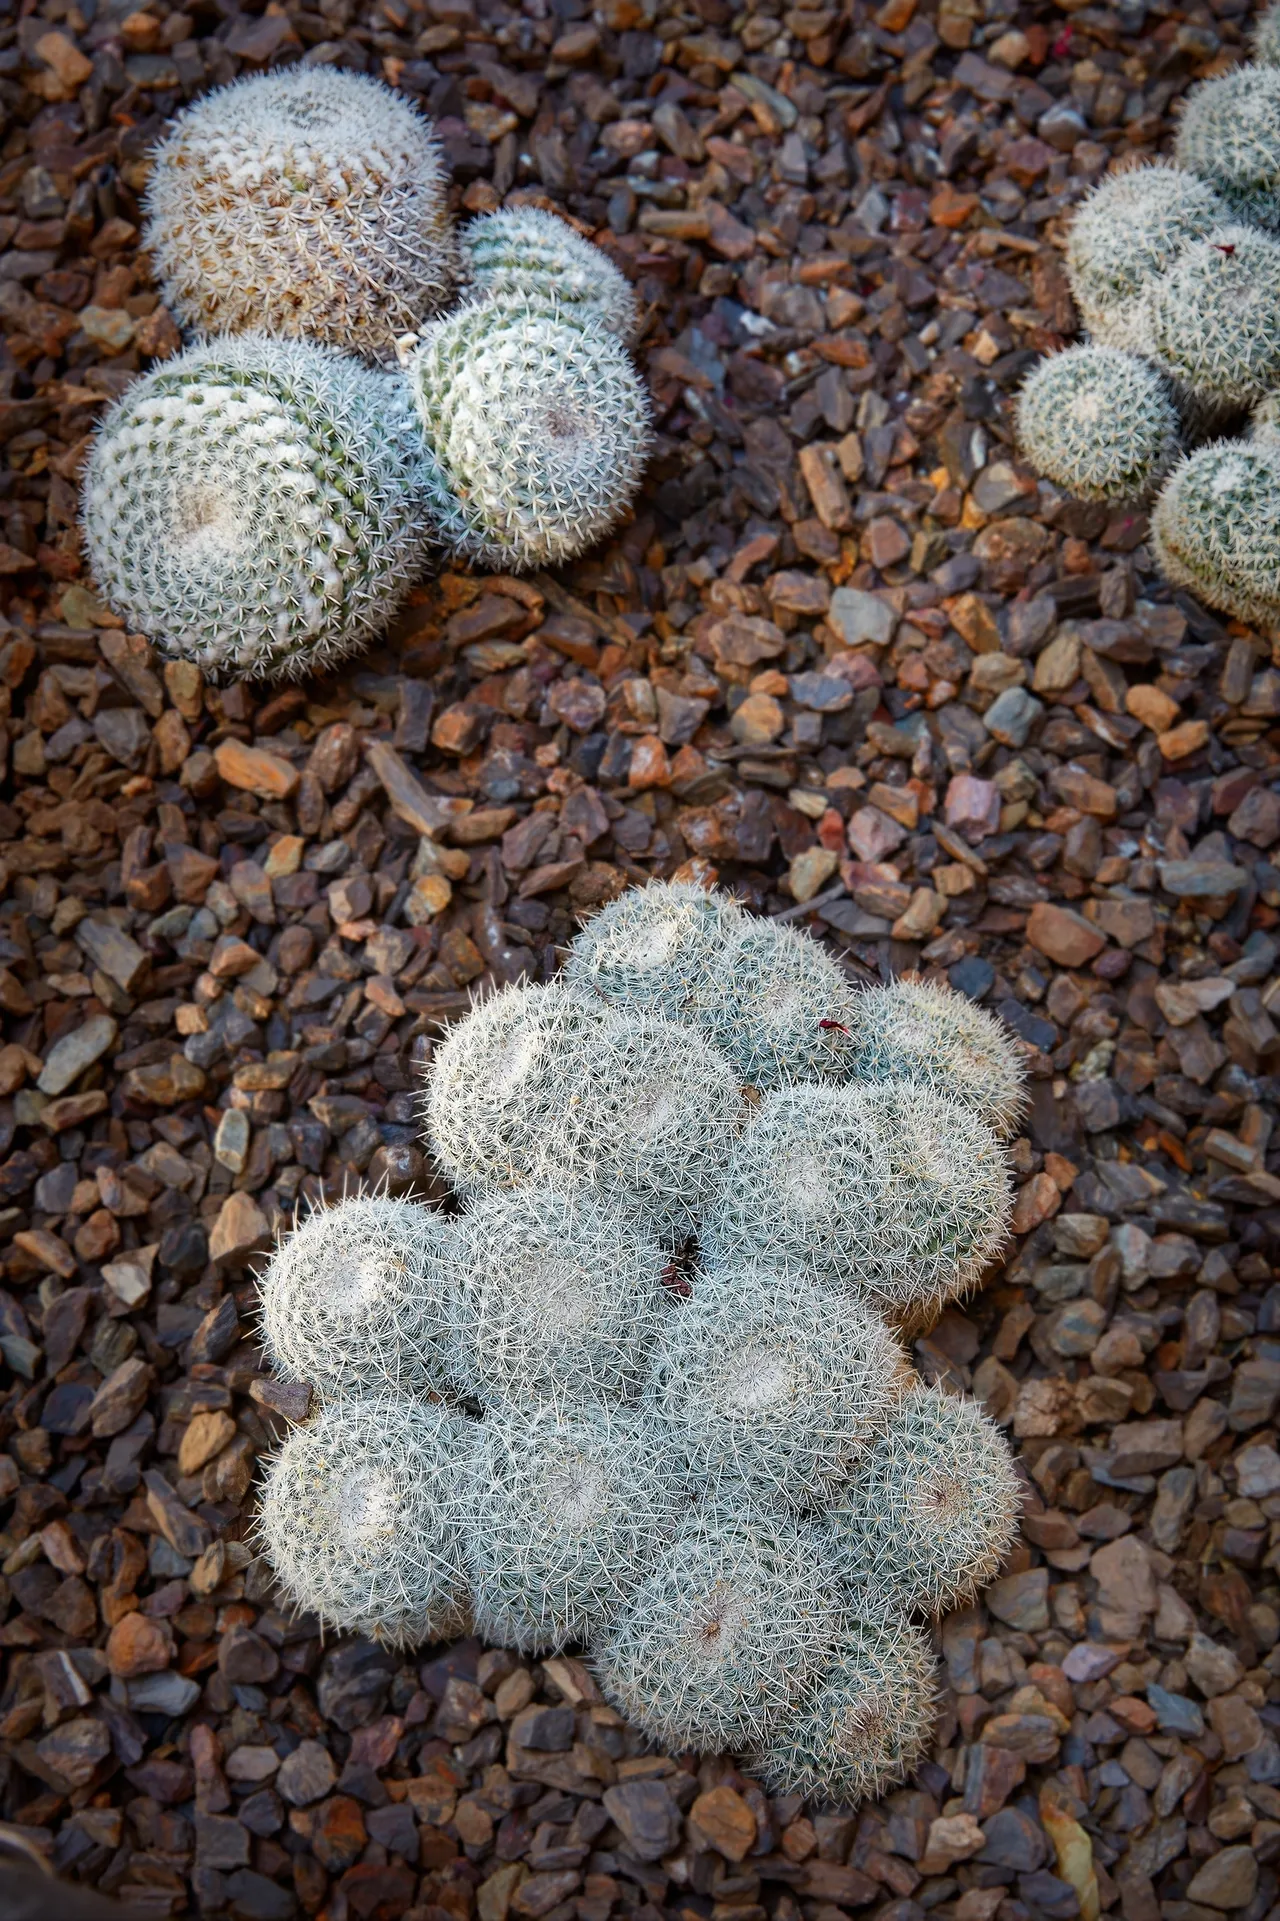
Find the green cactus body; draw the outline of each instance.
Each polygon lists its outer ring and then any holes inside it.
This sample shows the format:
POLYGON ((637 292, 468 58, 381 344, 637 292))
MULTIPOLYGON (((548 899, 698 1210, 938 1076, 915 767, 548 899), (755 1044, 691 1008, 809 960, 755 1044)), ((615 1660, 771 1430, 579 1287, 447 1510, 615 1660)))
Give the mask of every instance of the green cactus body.
POLYGON ((1271 64, 1241 66, 1200 84, 1187 97, 1174 152, 1178 165, 1211 184, 1228 203, 1238 219, 1269 227, 1280 226, 1280 71, 1271 64))
POLYGON ((646 1398, 672 1431, 686 1463, 690 1487, 746 1483, 762 1501, 802 1512, 827 1506, 875 1436, 893 1420, 900 1394, 901 1351, 883 1323, 855 1300, 833 1295, 799 1273, 738 1262, 694 1275, 692 1298, 678 1305, 668 1318, 655 1357, 646 1398))
POLYGON ((210 673, 296 677, 339 661, 380 633, 429 558, 433 533, 452 510, 399 381, 317 345, 245 335, 190 350, 134 383, 108 414, 91 451, 82 488, 85 541, 96 579, 109 603, 168 656, 192 661, 210 673))
POLYGON ((892 1423, 875 1441, 826 1520, 834 1565, 850 1589, 874 1592, 899 1609, 937 1615, 965 1605, 996 1575, 1013 1541, 1021 1505, 1021 1487, 1007 1442, 977 1404, 920 1384, 902 1399, 892 1423))
POLYGON ((638 316, 635 297, 625 277, 602 250, 583 238, 564 220, 537 208, 503 209, 470 222, 459 235, 464 280, 473 293, 488 300, 510 301, 574 315, 597 325, 626 343, 635 337, 638 316))
POLYGON ((1216 228, 1210 236, 1187 247, 1151 290, 1150 354, 1162 369, 1196 393, 1214 401, 1245 406, 1257 400, 1280 381, 1280 242, 1250 227, 1238 224, 1216 228))
POLYGON ((1208 604, 1246 620, 1270 621, 1280 616, 1280 454, 1264 431, 1252 442, 1216 442, 1197 451, 1179 464, 1158 497, 1152 517, 1153 546, 1162 571, 1172 584, 1189 588, 1208 604))
POLYGON ((491 1195, 457 1222, 460 1274, 449 1337, 453 1377, 466 1394, 482 1403, 568 1398, 575 1403, 591 1396, 634 1399, 668 1306, 662 1280, 667 1257, 657 1243, 617 1211, 601 1208, 588 1193, 535 1187, 491 1195))
POLYGON ((771 1794, 801 1794, 816 1805, 850 1806, 880 1796, 909 1777, 926 1754, 934 1723, 936 1688, 933 1657, 923 1634, 909 1622, 885 1616, 870 1595, 866 1619, 848 1621, 835 1656, 809 1688, 797 1709, 782 1719, 757 1764, 771 1794))
POLYGON ((851 1072, 857 1081, 916 1080, 965 1104, 1002 1138, 1011 1136, 1025 1107, 1024 1072, 1016 1040, 1004 1022, 948 988, 929 982, 899 979, 859 995, 851 1072))
POLYGON ((1148 322, 1145 297, 1155 279, 1171 265, 1182 248, 1230 219, 1230 209, 1212 187, 1182 168, 1153 165, 1108 175, 1081 205, 1074 218, 1067 238, 1066 263, 1071 289, 1082 318, 1095 344, 1136 352, 1146 351, 1148 322))
POLYGON ((273 1366, 288 1377, 309 1382, 326 1396, 361 1388, 409 1393, 443 1390, 447 1385, 443 1345, 457 1274, 453 1229, 447 1218, 413 1201, 369 1194, 315 1210, 279 1243, 259 1282, 264 1343, 273 1366))
POLYGON ((338 68, 293 66, 241 80, 208 94, 184 111, 156 152, 147 191, 145 243, 154 256, 165 301, 183 325, 207 336, 248 332, 313 339, 386 363, 395 361, 395 340, 452 299, 457 272, 443 157, 431 127, 404 98, 377 80, 338 68))
POLYGON ((619 340, 563 308, 552 312, 506 300, 473 302, 427 328, 409 364, 408 380, 429 445, 458 503, 461 525, 451 532, 457 552, 488 567, 519 570, 563 562, 581 554, 621 522, 639 485, 649 447, 649 409, 643 386, 619 340))
POLYGON ((460 1471, 466 1443, 464 1419, 439 1405, 383 1395, 328 1402, 314 1420, 293 1430, 268 1466, 257 1523, 259 1537, 290 1604, 340 1631, 364 1634, 394 1646, 413 1645, 463 1631, 467 1612, 459 1508, 460 1471))
POLYGON ((822 1668, 836 1642, 842 1620, 837 1588, 812 1527, 753 1509, 745 1489, 693 1510, 673 1542, 663 1548, 593 1652, 599 1681, 609 1702, 669 1751, 758 1748, 822 1668))
POLYGON ((465 1478, 465 1546, 477 1632, 493 1643, 541 1654, 602 1633, 629 1597, 639 1570, 651 1566, 677 1530, 680 1506, 675 1480, 656 1429, 646 1415, 596 1403, 582 1406, 492 1409, 474 1427, 465 1478))
POLYGON ((1017 432, 1023 455, 1040 472, 1079 499, 1119 501, 1142 498, 1152 491, 1177 459, 1180 422, 1166 380, 1137 356, 1108 346, 1076 346, 1042 361, 1024 385, 1017 406, 1017 432))

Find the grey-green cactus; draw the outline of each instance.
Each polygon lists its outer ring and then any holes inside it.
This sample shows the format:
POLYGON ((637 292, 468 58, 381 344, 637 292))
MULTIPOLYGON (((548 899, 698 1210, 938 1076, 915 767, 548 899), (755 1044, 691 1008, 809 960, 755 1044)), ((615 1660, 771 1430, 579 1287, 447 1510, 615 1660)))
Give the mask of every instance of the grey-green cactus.
POLYGON ((1280 225, 1280 72, 1271 64, 1242 66, 1202 83, 1188 95, 1178 132, 1175 153, 1178 164, 1212 185, 1227 201, 1239 219, 1272 227, 1280 225))
POLYGON ((538 208, 499 209, 470 223, 459 235, 463 281, 480 298, 529 304, 549 314, 568 314, 593 323, 627 343, 633 339, 637 328, 636 299, 627 280, 604 252, 578 234, 568 222, 538 208))
POLYGON ((465 1477, 464 1541, 477 1632, 497 1644, 541 1654, 602 1633, 627 1600, 640 1570, 652 1565, 676 1531, 681 1510, 676 1478, 656 1424, 644 1413, 600 1403, 577 1407, 548 1405, 491 1410, 474 1426, 465 1477))
POLYGON ((874 1596, 866 1596, 867 1618, 848 1620, 838 1650, 794 1711, 783 1717, 756 1765, 773 1794, 800 1794, 818 1805, 850 1806, 881 1795, 910 1776, 927 1751, 934 1718, 936 1687, 933 1656, 920 1629, 879 1609, 874 1596))
POLYGON ((1148 325, 1144 298, 1157 276, 1170 266, 1182 248, 1230 219, 1229 209, 1213 188, 1183 168, 1153 165, 1108 175, 1081 205, 1075 215, 1067 238, 1066 267, 1077 307, 1094 344, 1137 352, 1146 351, 1148 325))
POLYGON ((901 979, 864 991, 858 999, 851 1060, 851 1076, 858 1081, 916 1080, 967 1105, 1003 1139, 1012 1134, 1025 1106, 1025 1074, 1015 1037, 1002 1020, 950 989, 931 982, 901 979))
POLYGON ((674 1751, 759 1748, 823 1667, 837 1641, 842 1618, 837 1587, 813 1527, 754 1510, 745 1489, 736 1498, 723 1488, 717 1501, 692 1511, 674 1541, 662 1550, 595 1649, 595 1670, 608 1700, 660 1744, 674 1751))
POLYGON ((448 210, 446 170, 433 131, 402 94, 369 77, 330 66, 290 66, 236 82, 206 95, 184 111, 157 150, 147 191, 145 242, 153 254, 165 300, 183 325, 207 336, 250 331, 312 339, 385 362, 393 362, 396 339, 448 302, 455 288, 457 261, 448 210))
POLYGON ((406 1394, 439 1391, 447 1387, 443 1340, 458 1279, 452 1226, 445 1216, 409 1200, 368 1193, 312 1212, 281 1241, 260 1279, 263 1337, 271 1364, 286 1377, 308 1381, 324 1395, 348 1393, 356 1389, 392 1389, 406 1394))
POLYGON ((521 570, 575 558, 620 523, 638 487, 649 447, 649 414, 644 389, 621 343, 602 328, 561 312, 553 315, 506 299, 469 304, 427 328, 408 365, 408 380, 429 445, 459 505, 462 526, 452 535, 457 552, 489 567, 521 570))
POLYGON ((901 1610, 939 1614, 967 1604, 996 1575, 1012 1543, 1021 1506, 1021 1488, 1007 1442, 977 1404, 919 1384, 900 1402, 891 1425, 875 1441, 826 1520, 832 1552, 840 1577, 854 1590, 874 1593, 901 1610))
MULTIPOLYGON (((1151 289, 1149 352, 1158 365, 1194 392, 1214 401, 1247 406, 1280 382, 1280 242, 1250 226, 1235 224, 1216 228, 1206 239, 1190 244, 1151 289)), ((1280 70, 1274 79, 1280 90, 1280 70)))
POLYGON ((1272 620, 1280 616, 1280 452, 1263 432, 1252 442, 1219 441, 1197 451, 1176 467, 1157 500, 1152 518, 1153 545, 1162 571, 1173 585, 1188 587, 1210 605, 1246 620, 1272 620))
POLYGON ((1042 361, 1026 382, 1018 400, 1017 431, 1024 457, 1041 473, 1078 498, 1090 500, 1140 500, 1150 493, 1174 464, 1179 448, 1179 420, 1166 379, 1135 355, 1107 346, 1076 346, 1042 361))
POLYGON ((294 1428, 268 1467, 257 1524, 259 1537, 288 1601, 334 1629, 368 1635, 392 1645, 413 1645, 462 1631, 467 1615, 458 1494, 467 1423, 442 1405, 377 1395, 329 1402, 309 1424, 294 1428))
POLYGON ((1254 61, 1263 66, 1280 67, 1280 5, 1271 5, 1256 16, 1253 24, 1252 47, 1254 61))
POLYGON ((108 414, 91 451, 83 486, 83 523, 89 558, 102 592, 118 612, 170 657, 193 661, 208 672, 296 677, 340 660, 380 633, 431 553, 432 533, 453 511, 398 379, 311 343, 246 335, 191 349, 135 383, 108 414))
POLYGON ((564 977, 575 986, 598 995, 613 1006, 679 1020, 695 1018, 700 998, 724 951, 738 935, 747 916, 729 895, 690 884, 653 881, 641 888, 630 889, 591 917, 571 944, 564 977))
POLYGON ((879 1432, 888 1428, 897 1410, 902 1355, 884 1324, 858 1301, 825 1291, 799 1272, 751 1263, 705 1268, 692 1278, 692 1297, 675 1307, 663 1330, 651 1372, 647 1399, 671 1430, 694 1489, 728 1481, 748 1484, 762 1501, 802 1512, 827 1506, 879 1432))
POLYGON ((654 1239, 616 1210, 601 1208, 588 1192, 534 1187, 489 1195, 457 1222, 460 1284, 454 1293, 448 1343, 453 1377, 465 1393, 484 1404, 531 1399, 635 1398, 669 1303, 662 1281, 667 1257, 654 1239))

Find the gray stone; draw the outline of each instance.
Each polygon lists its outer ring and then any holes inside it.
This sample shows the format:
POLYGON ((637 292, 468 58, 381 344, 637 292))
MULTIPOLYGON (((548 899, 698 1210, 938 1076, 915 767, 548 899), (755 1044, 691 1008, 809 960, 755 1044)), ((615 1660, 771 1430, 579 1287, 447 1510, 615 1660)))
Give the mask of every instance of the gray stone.
POLYGON ((1147 1702, 1157 1716, 1158 1726, 1162 1732, 1186 1736, 1196 1740, 1204 1734, 1204 1720, 1199 1706, 1188 1697, 1169 1692, 1155 1683, 1149 1683, 1147 1689, 1147 1702))
POLYGON ((1160 882, 1165 891, 1181 899, 1211 899, 1234 895, 1249 882, 1249 870, 1225 861, 1207 861, 1186 860, 1159 862, 1160 882))
POLYGON ((1258 1862, 1251 1847, 1244 1845, 1228 1846, 1209 1858, 1187 1885, 1187 1899, 1218 1909, 1227 1911, 1249 1906, 1257 1887, 1258 1862))
POLYGON ((1044 704, 1021 686, 1008 688, 998 696, 982 717, 987 733, 1004 745, 1016 749, 1025 745, 1033 725, 1044 712, 1044 704))
POLYGON ((892 639, 898 620, 891 605, 879 595, 848 587, 838 587, 833 594, 826 618, 847 648, 866 643, 884 647, 892 639))
POLYGON ((118 1032, 117 1023, 109 1015, 93 1017, 65 1033, 54 1043, 45 1059, 37 1084, 40 1092, 55 1098, 66 1092, 86 1069, 102 1057, 115 1042, 118 1032))
POLYGON ((127 1684, 129 1705, 134 1712, 156 1713, 176 1718, 187 1713, 200 1695, 199 1683, 172 1670, 132 1678, 127 1684))
POLYGON ((335 1766, 327 1749, 316 1740, 306 1739, 281 1764, 275 1785, 279 1795, 293 1806, 302 1807, 322 1799, 330 1793, 337 1778, 335 1766))
POLYGON ((605 1810, 621 1831, 631 1852, 643 1861, 656 1861, 673 1848, 679 1839, 681 1830, 680 1810, 663 1780, 634 1780, 607 1788, 603 1797, 605 1810))
POLYGON ((1038 1632, 1048 1628, 1050 1621, 1047 1599, 1049 1577, 1047 1568, 1037 1568, 1006 1576, 988 1589, 985 1598, 988 1609, 996 1618, 1015 1628, 1028 1632, 1038 1632))
POLYGON ((91 917, 80 921, 75 930, 74 938, 90 960, 126 994, 130 994, 143 977, 149 965, 148 956, 127 933, 110 921, 91 917))
POLYGON ((1270 1445, 1258 1444, 1243 1449, 1235 1458, 1238 1494, 1259 1500, 1280 1492, 1280 1454, 1270 1445))

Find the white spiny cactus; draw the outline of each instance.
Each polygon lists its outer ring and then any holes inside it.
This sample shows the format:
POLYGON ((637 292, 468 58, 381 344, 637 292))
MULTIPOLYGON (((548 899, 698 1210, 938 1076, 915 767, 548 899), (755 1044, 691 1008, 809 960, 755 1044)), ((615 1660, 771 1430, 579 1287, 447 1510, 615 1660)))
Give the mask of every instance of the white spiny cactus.
POLYGON ((695 1018, 700 999, 721 955, 739 933, 747 916, 729 895, 690 884, 655 881, 627 891, 595 913, 574 939, 565 968, 565 978, 585 991, 595 992, 611 1005, 679 1020, 695 1018))
POLYGON ((1248 621, 1272 622, 1280 617, 1280 452, 1262 414, 1252 442, 1217 441, 1196 451, 1176 467, 1157 500, 1152 518, 1153 545, 1163 573, 1172 584, 1189 588, 1208 604, 1248 621))
POLYGON ((1253 57, 1257 64, 1273 67, 1280 66, 1280 5, 1273 4, 1254 17, 1253 29, 1253 57))
POLYGON ((634 1398, 669 1303, 662 1282, 667 1257, 656 1242, 617 1210, 601 1208, 588 1192, 534 1187, 489 1195, 456 1223, 461 1270, 448 1341, 453 1375, 464 1392, 483 1404, 531 1399, 634 1398))
POLYGON ((1229 209, 1212 187, 1182 168, 1153 164, 1107 175, 1076 211, 1067 237, 1066 262, 1072 293, 1092 340, 1098 345, 1138 352, 1146 351, 1148 323, 1144 298, 1156 278, 1171 264, 1183 247, 1230 219, 1229 209))
POLYGON ((430 447, 458 503, 463 523, 453 542, 461 555, 496 569, 526 569, 576 558, 621 522, 638 487, 649 447, 649 408, 643 387, 621 343, 602 328, 564 312, 550 314, 506 299, 471 303, 427 328, 408 365, 408 379, 430 447))
POLYGON ((1231 206, 1237 218, 1273 227, 1280 224, 1280 72, 1273 64, 1243 65, 1201 83, 1187 96, 1175 147, 1178 164, 1211 184, 1231 206))
MULTIPOLYGON (((1246 224, 1217 226, 1205 239, 1189 244, 1153 286, 1150 305, 1151 326, 1148 353, 1162 369, 1193 392, 1212 401, 1242 406, 1251 405, 1280 382, 1280 241, 1246 224)), ((1280 71, 1270 70, 1278 92, 1280 96, 1280 71)))
POLYGON ((467 1422, 442 1406, 387 1395, 328 1402, 310 1423, 294 1428, 268 1467, 257 1524, 260 1539, 289 1602, 337 1630, 368 1635, 392 1645, 413 1645, 462 1631, 467 1611, 458 1496, 467 1422))
POLYGON ((459 235, 463 280, 477 296, 500 301, 514 301, 553 313, 566 313, 594 323, 629 344, 637 329, 637 303, 628 281, 603 251, 579 235, 568 222, 538 208, 503 209, 474 220, 459 235))
POLYGON ((368 1193, 313 1211, 280 1242, 260 1279, 263 1340, 273 1366, 289 1378, 308 1381, 324 1395, 387 1387, 405 1393, 443 1391, 447 1386, 443 1341, 458 1280, 453 1228, 446 1217, 413 1201, 368 1193))
POLYGON ((796 1271, 742 1262, 701 1271, 692 1278, 692 1298, 677 1306, 667 1320, 655 1356, 646 1398, 667 1423, 686 1462, 691 1487, 747 1483, 763 1501, 803 1512, 827 1506, 874 1439, 894 1419, 900 1395, 901 1352, 883 1322, 854 1299, 825 1289, 796 1271))
POLYGON ((681 1509, 676 1480, 655 1422, 645 1414, 601 1402, 578 1407, 546 1405, 491 1410, 474 1426, 465 1479, 465 1547, 477 1632, 491 1641, 528 1652, 548 1653, 602 1632, 624 1604, 640 1570, 652 1565, 676 1530, 681 1509))
POLYGON ((442 154, 430 126, 403 97, 376 80, 333 66, 293 66, 241 80, 208 94, 186 109, 156 153, 148 189, 145 243, 153 254, 164 298, 183 325, 208 335, 251 331, 312 338, 386 363, 394 360, 396 339, 449 302, 458 273, 442 154))
POLYGON ((1171 467, 1179 451, 1179 420, 1168 381, 1136 355, 1107 346, 1075 346, 1045 359, 1034 369, 1018 396, 1017 435, 1024 456, 1036 470, 1076 497, 1088 500, 1138 501, 1151 493, 1171 467))
POLYGON ((83 530, 93 571, 108 602, 164 653, 217 673, 296 677, 344 658, 381 632, 428 559, 434 532, 453 512, 398 380, 311 343, 247 335, 188 350, 131 386, 106 417, 89 456, 83 487, 83 530))
POLYGON ((1025 1074, 1015 1037, 1002 1020, 946 987, 931 982, 901 979, 867 990, 858 997, 851 1067, 854 1080, 913 1079, 966 1104, 1002 1138, 1011 1136, 1025 1107, 1025 1074))

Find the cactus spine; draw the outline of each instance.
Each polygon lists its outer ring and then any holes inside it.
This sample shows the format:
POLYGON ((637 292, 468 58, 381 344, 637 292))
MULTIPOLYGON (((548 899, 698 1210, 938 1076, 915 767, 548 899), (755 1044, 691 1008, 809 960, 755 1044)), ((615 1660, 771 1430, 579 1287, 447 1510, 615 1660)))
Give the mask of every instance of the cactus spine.
POLYGON ((1280 380, 1280 241, 1240 224, 1218 227, 1205 239, 1189 245, 1151 290, 1149 351, 1160 366, 1195 393, 1216 401, 1244 406, 1258 399, 1280 380))
POLYGON ((1265 428, 1252 443, 1220 441, 1198 450, 1177 466, 1158 498, 1152 518, 1153 544, 1163 572, 1173 584, 1189 587, 1208 603, 1245 620, 1274 620, 1280 613, 1280 454, 1265 428))
POLYGON ((1146 348, 1145 294, 1187 244, 1229 220, 1229 209, 1213 188, 1183 168, 1153 165, 1108 175, 1079 207, 1067 237, 1066 264, 1072 294, 1095 344, 1142 353, 1146 348))
POLYGON ((1012 1134, 1025 1105, 1024 1072, 1015 1039, 1004 1022, 950 989, 928 982, 898 979, 859 996, 852 1064, 853 1078, 864 1081, 909 1079, 925 1083, 941 1095, 949 1094, 967 1106, 1004 1139, 1012 1134))
POLYGON ((528 304, 549 313, 563 313, 597 325, 627 344, 634 338, 637 324, 636 299, 626 279, 601 249, 582 238, 566 221, 537 208, 504 209, 474 220, 460 232, 463 278, 474 294, 484 299, 528 304))
POLYGON ((1237 218, 1271 227, 1280 225, 1280 72, 1272 65, 1241 66, 1201 84, 1188 95, 1175 148, 1177 163, 1211 184, 1231 206, 1237 218))
POLYGON ((1077 346, 1042 361, 1025 383, 1018 401, 1017 432, 1025 456, 1037 470, 1078 498, 1089 500, 1137 500, 1149 494, 1170 469, 1178 453, 1179 421, 1166 381, 1136 356, 1108 346, 1077 346))

